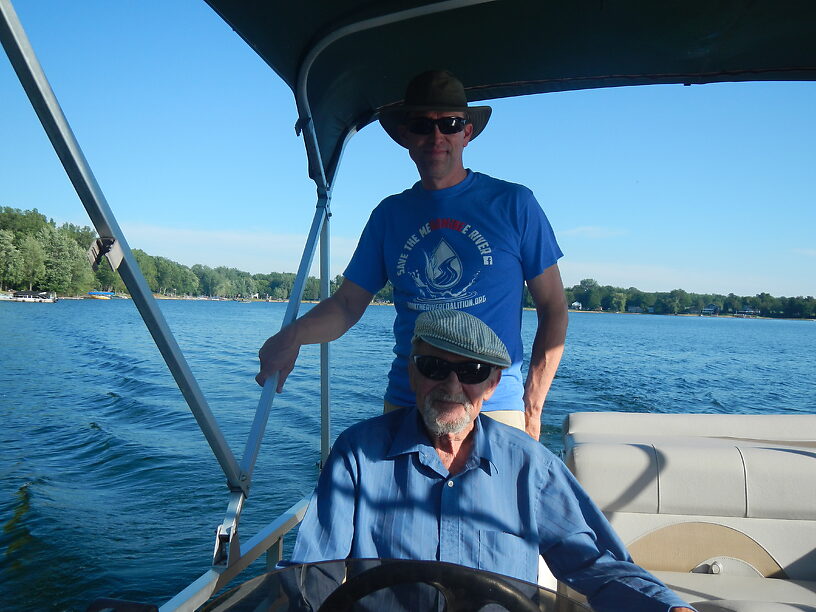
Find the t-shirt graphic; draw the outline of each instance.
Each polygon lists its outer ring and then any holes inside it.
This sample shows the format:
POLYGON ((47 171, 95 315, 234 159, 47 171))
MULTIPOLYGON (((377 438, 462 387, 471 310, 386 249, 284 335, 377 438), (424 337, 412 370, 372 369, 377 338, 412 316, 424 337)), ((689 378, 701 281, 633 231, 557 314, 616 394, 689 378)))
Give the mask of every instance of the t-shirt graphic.
POLYGON ((415 310, 433 310, 436 303, 436 308, 464 308, 486 301, 486 296, 482 295, 477 298, 477 292, 470 289, 478 279, 480 271, 470 274, 466 279, 462 260, 451 245, 445 240, 441 238, 429 254, 425 249, 421 251, 423 258, 422 265, 410 271, 409 275, 415 284, 417 293, 415 298, 407 303, 408 307, 415 310), (454 301, 458 302, 456 306, 447 304, 454 301))

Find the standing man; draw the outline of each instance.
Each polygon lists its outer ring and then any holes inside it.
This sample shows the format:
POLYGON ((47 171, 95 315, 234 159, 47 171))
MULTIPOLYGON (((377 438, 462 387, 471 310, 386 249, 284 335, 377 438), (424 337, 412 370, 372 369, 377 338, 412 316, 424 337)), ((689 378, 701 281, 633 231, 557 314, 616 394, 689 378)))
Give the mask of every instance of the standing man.
POLYGON ((411 189, 385 199, 372 213, 338 291, 302 317, 267 340, 259 352, 261 365, 256 380, 260 384, 279 370, 278 393, 292 369, 301 345, 335 340, 357 322, 375 293, 391 280, 396 310, 394 359, 385 396, 386 410, 413 405, 414 397, 407 377, 411 338, 415 320, 421 312, 446 309, 464 310, 487 323, 508 347, 512 361, 490 401, 481 409, 489 416, 526 431, 535 439, 539 439, 541 410, 563 352, 567 323, 567 311, 557 259, 562 256, 549 222, 529 189, 465 169, 462 157, 464 148, 482 132, 491 114, 490 106, 468 106, 463 84, 447 71, 428 71, 414 78, 407 88, 403 105, 381 112, 380 122, 390 137, 408 150, 421 178, 411 189), (538 321, 526 381, 522 381, 521 305, 524 281, 528 287, 536 306, 538 321))

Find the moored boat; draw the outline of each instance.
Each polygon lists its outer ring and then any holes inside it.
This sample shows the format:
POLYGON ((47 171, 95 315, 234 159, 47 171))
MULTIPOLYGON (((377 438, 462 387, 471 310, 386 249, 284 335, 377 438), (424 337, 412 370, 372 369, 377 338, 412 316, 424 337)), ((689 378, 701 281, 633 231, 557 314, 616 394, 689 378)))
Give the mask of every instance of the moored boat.
POLYGON ((5 298, 10 301, 36 303, 55 303, 58 298, 53 292, 39 291, 30 291, 17 291, 12 294, 10 298, 5 298))

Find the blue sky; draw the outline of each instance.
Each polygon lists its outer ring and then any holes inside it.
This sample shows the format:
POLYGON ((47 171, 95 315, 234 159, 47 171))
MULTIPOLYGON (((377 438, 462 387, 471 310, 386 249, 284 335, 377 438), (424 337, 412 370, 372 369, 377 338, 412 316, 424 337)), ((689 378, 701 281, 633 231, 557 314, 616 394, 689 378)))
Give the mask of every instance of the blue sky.
MULTIPOLYGON (((567 287, 591 277, 602 283, 657 292, 680 288, 695 292, 816 296, 816 173, 813 168, 816 133, 816 83, 745 83, 698 86, 660 86, 561 93, 492 102, 495 111, 487 130, 465 150, 466 166, 531 187, 548 215, 565 255, 559 264, 567 287)), ((315 186, 307 179, 305 149, 292 128, 297 116, 290 90, 204 3, 190 0, 48 2, 41 0, 15 0, 14 5, 94 173, 132 247, 188 264, 226 265, 254 272, 295 271, 314 210, 315 186)), ((4 55, 0 60, 0 205, 39 210, 59 222, 90 223, 4 55)), ((332 202, 332 273, 342 273, 371 209, 385 196, 410 186, 417 178, 411 159, 374 124, 352 139, 345 153, 332 202)))

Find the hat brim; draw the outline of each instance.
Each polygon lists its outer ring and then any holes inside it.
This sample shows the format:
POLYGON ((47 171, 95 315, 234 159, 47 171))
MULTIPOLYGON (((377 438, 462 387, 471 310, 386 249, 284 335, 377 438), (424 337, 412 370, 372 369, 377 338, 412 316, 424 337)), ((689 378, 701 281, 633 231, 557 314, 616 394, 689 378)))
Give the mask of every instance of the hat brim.
POLYGON ((492 110, 491 106, 447 107, 436 105, 432 106, 401 106, 380 111, 379 120, 383 128, 390 137, 401 146, 405 147, 401 140, 399 128, 406 114, 412 112, 461 112, 466 113, 473 130, 469 140, 475 139, 481 133, 488 123, 492 110))
POLYGON ((474 360, 482 363, 486 363, 501 368, 507 368, 511 365, 511 361, 497 356, 493 356, 476 353, 444 339, 435 336, 431 334, 422 334, 413 336, 413 340, 419 339, 430 345, 447 352, 474 360))

